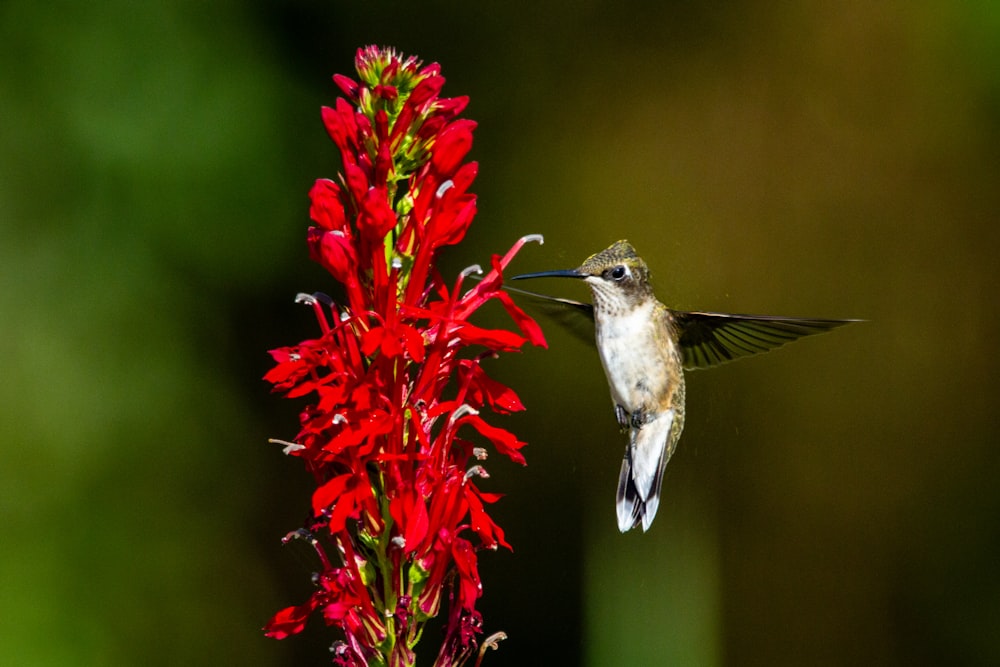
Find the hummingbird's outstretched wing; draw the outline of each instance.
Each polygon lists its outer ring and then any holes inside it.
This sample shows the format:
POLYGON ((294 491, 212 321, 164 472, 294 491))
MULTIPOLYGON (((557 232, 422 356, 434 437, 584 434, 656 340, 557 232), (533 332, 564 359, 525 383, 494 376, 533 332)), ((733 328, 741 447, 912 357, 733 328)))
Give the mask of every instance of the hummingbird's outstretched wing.
MULTIPOLYGON (((685 369, 690 370, 714 366, 742 357, 769 351, 802 337, 822 333, 853 322, 865 321, 858 319, 832 319, 798 318, 674 310, 670 309, 671 322, 677 332, 685 369)), ((505 285, 504 289, 530 298, 534 305, 581 340, 589 344, 594 345, 593 330, 594 308, 591 304, 510 287, 505 285)))
POLYGON ((676 311, 670 310, 672 322, 677 332, 685 369, 705 368, 741 357, 768 351, 804 336, 821 333, 858 320, 794 318, 701 312, 676 311))

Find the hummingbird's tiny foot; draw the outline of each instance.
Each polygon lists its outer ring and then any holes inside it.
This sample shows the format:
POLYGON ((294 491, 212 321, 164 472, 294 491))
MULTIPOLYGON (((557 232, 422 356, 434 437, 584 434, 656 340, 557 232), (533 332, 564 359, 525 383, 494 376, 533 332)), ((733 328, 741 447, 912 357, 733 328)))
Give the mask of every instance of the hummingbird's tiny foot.
POLYGON ((629 414, 622 405, 616 403, 615 410, 615 414, 617 421, 619 425, 622 429, 627 429, 629 425, 629 414))
POLYGON ((631 428, 640 429, 645 424, 652 420, 643 408, 639 408, 631 414, 630 422, 631 428))

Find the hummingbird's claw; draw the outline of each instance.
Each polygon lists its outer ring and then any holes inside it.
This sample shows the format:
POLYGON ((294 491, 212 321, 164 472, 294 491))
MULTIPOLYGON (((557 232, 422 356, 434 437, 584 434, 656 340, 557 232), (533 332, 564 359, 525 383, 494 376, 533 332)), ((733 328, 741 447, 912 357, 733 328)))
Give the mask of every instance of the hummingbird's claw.
POLYGON ((619 404, 615 404, 615 415, 620 428, 624 430, 628 428, 629 424, 629 418, 628 413, 624 407, 619 404))

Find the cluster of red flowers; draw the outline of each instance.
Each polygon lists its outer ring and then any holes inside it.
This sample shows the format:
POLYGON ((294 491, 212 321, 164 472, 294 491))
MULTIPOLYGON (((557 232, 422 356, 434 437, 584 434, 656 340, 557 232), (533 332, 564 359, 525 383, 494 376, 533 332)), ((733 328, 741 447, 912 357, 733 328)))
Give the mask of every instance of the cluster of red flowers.
POLYGON ((515 351, 527 342, 545 345, 540 328, 500 289, 503 269, 529 238, 519 240, 478 282, 466 281, 474 266, 449 283, 434 266, 439 249, 460 242, 476 214, 476 196, 468 191, 477 171, 477 163, 464 161, 472 143, 473 121, 457 118, 468 98, 439 98, 444 79, 437 64, 425 66, 392 50, 368 47, 357 52, 356 67, 360 82, 338 75, 333 78, 345 95, 321 116, 344 161, 339 181, 319 180, 311 190, 310 254, 344 287, 343 304, 322 295, 299 295, 315 309, 322 336, 270 352, 277 364, 264 378, 289 397, 310 396, 313 402, 302 411, 300 431, 284 451, 303 460, 316 479, 311 523, 291 536, 307 538, 317 550, 323 568, 313 577, 317 589, 305 603, 282 610, 264 627, 268 637, 283 638, 300 632, 314 611, 346 636, 333 647, 337 665, 410 665, 425 621, 439 614, 446 593, 451 605, 437 665, 461 665, 475 650, 482 620, 474 605, 482 593, 477 564, 477 549, 508 547, 503 531, 484 510, 499 497, 477 488, 488 446, 523 465, 522 441, 479 416, 483 408, 502 413, 524 409, 515 393, 486 375, 479 362, 501 351, 515 351), (515 321, 517 332, 481 328, 468 318, 489 299, 497 299, 515 321), (335 545, 336 557, 330 558, 323 544, 335 545))

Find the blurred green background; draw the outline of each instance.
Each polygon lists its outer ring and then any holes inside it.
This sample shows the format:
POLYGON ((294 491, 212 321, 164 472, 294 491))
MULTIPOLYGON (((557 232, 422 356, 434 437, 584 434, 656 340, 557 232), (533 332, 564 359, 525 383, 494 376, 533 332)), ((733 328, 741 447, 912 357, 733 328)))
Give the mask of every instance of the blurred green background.
MULTIPOLYGON (((449 272, 488 258, 525 233, 543 233, 547 244, 524 249, 514 271, 568 268, 620 237, 632 241, 650 264, 660 299, 681 308, 871 320, 773 353, 689 376, 687 429, 666 476, 663 502, 650 534, 617 534, 612 501, 623 447, 595 351, 549 325, 550 348, 492 362, 489 371, 518 390, 530 411, 501 422, 529 441, 527 469, 493 461, 488 489, 508 493, 495 511, 516 551, 482 555, 486 627, 512 636, 485 665, 1000 665, 1000 432, 997 294, 1000 277, 1000 5, 994 2, 647 2, 620 0, 547 3, 258 2, 44 3, 10 0, 0 4, 0 338, 2 346, 0 506, 0 662, 13 665, 325 664, 332 635, 315 621, 303 636, 276 643, 258 630, 273 612, 308 595, 308 562, 278 542, 308 511, 309 479, 266 438, 294 436, 298 404, 272 397, 260 378, 270 365, 265 350, 315 335, 310 312, 291 303, 296 291, 334 290, 331 280, 306 259, 307 193, 314 178, 334 176, 339 160, 319 121, 319 107, 336 98, 330 75, 351 72, 356 47, 384 43, 443 65, 447 96, 471 95, 467 116, 477 120, 480 213, 467 241, 443 258, 449 272)), ((546 288, 583 299, 583 285, 545 284, 546 288)))

